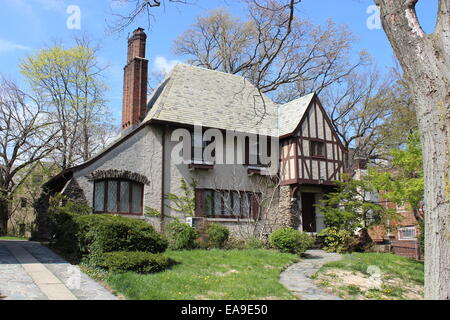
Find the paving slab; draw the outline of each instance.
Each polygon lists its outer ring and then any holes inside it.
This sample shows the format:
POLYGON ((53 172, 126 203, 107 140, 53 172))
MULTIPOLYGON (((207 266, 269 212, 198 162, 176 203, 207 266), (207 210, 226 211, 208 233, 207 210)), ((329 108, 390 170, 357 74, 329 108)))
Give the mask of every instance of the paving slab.
POLYGON ((87 300, 115 300, 119 299, 104 287, 81 271, 78 266, 72 265, 51 250, 45 246, 37 242, 25 241, 10 241, 2 240, 0 243, 0 296, 6 296, 6 299, 31 300, 40 299, 44 300, 49 299, 54 300, 72 300, 76 299, 87 300))
POLYGON ((300 300, 342 300, 338 297, 325 292, 314 284, 311 276, 318 271, 323 264, 333 261, 341 260, 341 255, 334 253, 328 253, 322 250, 309 250, 305 252, 305 257, 300 261, 287 268, 280 276, 280 283, 284 285, 289 290, 300 300))

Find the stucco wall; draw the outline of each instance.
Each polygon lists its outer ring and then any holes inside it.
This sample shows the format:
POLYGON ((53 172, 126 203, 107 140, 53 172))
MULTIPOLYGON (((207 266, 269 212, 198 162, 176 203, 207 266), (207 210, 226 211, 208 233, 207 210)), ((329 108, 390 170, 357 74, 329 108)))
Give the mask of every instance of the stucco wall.
POLYGON ((150 181, 149 185, 144 185, 144 207, 148 206, 159 210, 160 206, 161 192, 161 138, 161 131, 158 127, 146 126, 108 152, 91 164, 75 172, 73 177, 84 192, 87 201, 92 205, 93 199, 93 181, 89 180, 88 175, 97 170, 106 170, 111 169, 126 170, 146 176, 150 181))

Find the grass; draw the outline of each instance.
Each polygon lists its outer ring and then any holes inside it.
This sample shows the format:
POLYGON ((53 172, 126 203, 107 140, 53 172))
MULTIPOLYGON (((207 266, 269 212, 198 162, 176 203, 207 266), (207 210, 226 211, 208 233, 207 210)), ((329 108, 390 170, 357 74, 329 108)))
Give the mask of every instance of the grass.
POLYGON ((288 265, 298 260, 298 256, 267 250, 259 249, 255 250, 202 250, 180 251, 169 251, 164 254, 179 263, 164 272, 153 274, 142 275, 134 273, 112 274, 106 275, 104 280, 110 288, 129 299, 142 300, 150 300, 219 299, 245 300, 252 299, 296 299, 293 295, 279 283, 280 272, 288 265))
POLYGON ((344 299, 374 299, 378 300, 393 299, 423 299, 424 270, 423 263, 418 261, 387 253, 353 253, 344 255, 341 260, 328 263, 322 266, 314 276, 314 281, 321 287, 328 290, 344 299), (381 274, 375 275, 373 270, 379 270, 381 274), (378 276, 379 281, 375 280, 374 276, 378 276))
POLYGON ((28 238, 24 237, 8 236, 0 236, 0 240, 28 240, 28 238))
POLYGON ((351 271, 358 271, 366 275, 370 276, 369 270, 369 266, 375 266, 379 268, 384 276, 398 278, 409 282, 411 281, 422 286, 424 283, 424 269, 423 262, 416 261, 408 258, 387 253, 353 253, 344 255, 341 260, 328 263, 321 267, 320 272, 325 271, 328 269, 341 269, 351 271))

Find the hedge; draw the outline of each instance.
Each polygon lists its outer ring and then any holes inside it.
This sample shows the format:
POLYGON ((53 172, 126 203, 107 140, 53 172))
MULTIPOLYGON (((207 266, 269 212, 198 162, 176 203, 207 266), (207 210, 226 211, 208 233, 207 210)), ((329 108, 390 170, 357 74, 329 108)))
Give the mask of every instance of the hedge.
POLYGON ((168 245, 168 241, 149 224, 142 220, 135 219, 118 216, 91 214, 93 215, 83 215, 73 214, 57 210, 49 213, 49 225, 53 244, 64 253, 71 255, 76 259, 80 259, 85 256, 89 255, 89 258, 96 260, 100 257, 102 253, 117 251, 141 251, 153 253, 157 253, 165 251, 168 245))

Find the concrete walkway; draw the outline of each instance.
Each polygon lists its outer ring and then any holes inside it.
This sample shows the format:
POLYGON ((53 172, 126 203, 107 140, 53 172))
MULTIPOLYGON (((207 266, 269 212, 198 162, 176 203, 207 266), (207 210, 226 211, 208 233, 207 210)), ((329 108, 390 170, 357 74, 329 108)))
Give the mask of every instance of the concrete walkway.
POLYGON ((310 277, 312 275, 324 264, 333 261, 339 260, 341 256, 335 253, 328 253, 322 250, 308 250, 302 260, 292 265, 282 272, 280 278, 280 283, 281 283, 296 296, 301 300, 341 300, 340 298, 326 293, 315 285, 310 277))
POLYGON ((74 300, 80 299, 85 300, 115 300, 117 298, 102 286, 80 271, 78 267, 70 264, 52 251, 46 247, 37 242, 25 241, 14 241, 0 240, 0 295, 6 300, 74 300))

